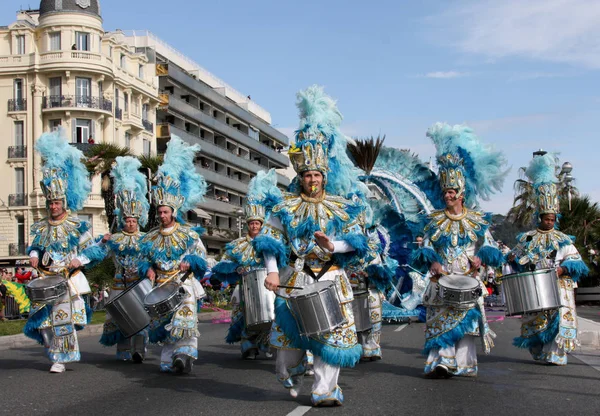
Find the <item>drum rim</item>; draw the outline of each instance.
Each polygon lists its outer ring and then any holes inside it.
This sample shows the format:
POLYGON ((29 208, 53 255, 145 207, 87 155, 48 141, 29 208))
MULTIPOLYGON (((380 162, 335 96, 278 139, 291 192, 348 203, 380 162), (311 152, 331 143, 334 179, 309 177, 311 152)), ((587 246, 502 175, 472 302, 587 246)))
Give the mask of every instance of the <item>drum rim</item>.
POLYGON ((438 284, 443 288, 457 290, 471 290, 476 288, 479 286, 479 282, 476 278, 465 275, 451 275, 453 276, 460 277, 460 278, 465 280, 466 282, 468 278, 468 280, 473 282, 473 286, 469 288, 460 288, 456 287, 446 286, 442 283, 451 279, 449 275, 443 276, 438 280, 438 284))
POLYGON ((33 286, 34 281, 35 282, 42 281, 47 281, 51 279, 57 279, 58 277, 58 281, 50 286, 46 286, 46 288, 49 287, 57 286, 63 283, 67 284, 68 280, 63 277, 59 275, 51 275, 53 276, 43 277, 45 278, 39 277, 33 280, 26 285, 27 288, 36 289, 42 289, 45 287, 39 286, 33 286))
POLYGON ((131 291, 143 281, 147 281, 150 282, 149 279, 143 278, 145 279, 140 279, 132 283, 131 286, 127 287, 125 290, 121 290, 121 293, 120 293, 113 299, 105 305, 111 304, 119 299, 123 296, 131 291))
POLYGON ((176 283, 169 283, 162 286, 158 286, 154 288, 144 296, 144 306, 152 306, 156 305, 161 302, 164 302, 172 298, 178 293, 179 293, 179 288, 180 286, 176 283), (158 302, 150 303, 146 302, 147 297, 157 289, 161 289, 168 286, 177 286, 177 290, 172 291, 171 295, 163 299, 158 302))
MULTIPOLYGON (((306 289, 306 287, 320 283, 327 283, 327 286, 325 286, 321 289, 317 291, 304 294, 298 295, 295 296, 291 294, 286 298, 291 299, 300 299, 317 295, 327 290, 329 290, 329 288, 333 286, 335 287, 335 281, 331 280, 327 280, 325 281, 318 281, 304 286, 302 290, 306 289)), ((293 290, 297 290, 299 289, 295 289, 293 290)))
POLYGON ((242 274, 241 275, 245 277, 246 276, 252 273, 262 270, 267 271, 267 268, 263 267, 259 268, 252 269, 242 274))
POLYGON ((502 280, 515 278, 520 276, 535 275, 544 275, 548 274, 549 275, 556 274, 556 270, 553 268, 546 268, 544 269, 539 269, 532 271, 526 271, 524 272, 507 274, 502 276, 502 280))

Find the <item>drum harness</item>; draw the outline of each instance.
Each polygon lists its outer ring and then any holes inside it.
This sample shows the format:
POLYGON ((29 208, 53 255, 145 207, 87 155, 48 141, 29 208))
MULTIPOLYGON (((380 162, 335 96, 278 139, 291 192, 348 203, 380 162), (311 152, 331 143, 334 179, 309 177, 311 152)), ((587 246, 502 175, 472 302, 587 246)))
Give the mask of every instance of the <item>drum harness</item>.
MULTIPOLYGON (((315 274, 311 268, 305 263, 303 265, 302 271, 306 274, 312 278, 317 281, 325 274, 329 271, 329 270, 334 264, 334 259, 332 258, 326 262, 321 269, 318 274, 315 274)), ((290 263, 296 262, 299 258, 293 251, 290 256, 290 263)))

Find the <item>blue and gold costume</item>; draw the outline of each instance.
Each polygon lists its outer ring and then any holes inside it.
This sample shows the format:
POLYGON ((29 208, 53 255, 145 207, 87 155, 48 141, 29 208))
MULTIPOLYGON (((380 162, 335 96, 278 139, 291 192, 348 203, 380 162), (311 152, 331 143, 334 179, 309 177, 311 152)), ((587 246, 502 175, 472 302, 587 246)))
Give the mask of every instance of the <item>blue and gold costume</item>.
MULTIPOLYGON (((110 175, 114 178, 114 192, 116 196, 116 207, 115 214, 118 218, 119 226, 122 229, 127 218, 135 218, 138 222, 138 226, 145 226, 147 222, 149 204, 146 198, 147 191, 146 178, 139 170, 141 164, 138 159, 131 157, 118 157, 110 175)), ((147 277, 138 275, 138 267, 143 258, 140 248, 140 242, 145 234, 138 229, 130 233, 123 230, 112 235, 105 245, 99 243, 105 250, 106 255, 112 255, 116 270, 108 300, 111 301, 123 291, 140 280, 147 277)), ((140 362, 144 359, 148 335, 147 329, 129 338, 125 338, 118 328, 108 312, 107 312, 100 343, 106 346, 117 345, 116 359, 140 362)))
MULTIPOLYGON (((515 338, 513 344, 518 347, 528 349, 534 360, 557 365, 567 365, 567 353, 574 350, 579 343, 577 339, 577 318, 574 291, 580 278, 588 274, 589 270, 574 245, 574 238, 556 229, 544 230, 538 229, 520 234, 517 238, 517 244, 508 256, 515 255, 514 260, 509 262, 512 270, 517 273, 539 269, 563 268, 564 274, 559 277, 558 283, 562 306, 557 309, 539 312, 523 314, 520 337, 515 338)), ((557 216, 559 212, 559 204, 555 173, 556 163, 554 154, 535 155, 526 172, 536 196, 537 215, 552 214, 557 216)))
POLYGON ((70 271, 68 267, 72 260, 77 259, 84 267, 100 257, 100 251, 94 248, 89 224, 70 214, 81 209, 91 190, 87 172, 82 163, 83 153, 70 145, 63 136, 62 131, 44 134, 36 141, 36 150, 41 154, 43 166, 42 170, 43 178, 40 183, 48 204, 52 201, 61 200, 67 213, 60 219, 45 218, 33 224, 31 228, 32 243, 28 250, 30 257, 37 258, 39 262, 38 271, 41 279, 49 275, 63 274, 68 280, 68 292, 53 305, 33 305, 24 333, 44 346, 48 356, 53 365, 51 372, 64 372, 64 363, 80 361, 80 353, 76 330, 83 328, 91 317, 91 310, 87 310, 83 296, 91 292, 89 284, 81 270, 70 271))
POLYGON ((185 301, 176 310, 160 319, 153 320, 150 326, 150 343, 163 343, 160 366, 162 372, 191 372, 193 361, 198 357, 197 344, 199 333, 197 327, 197 302, 206 295, 198 280, 203 278, 207 267, 205 249, 200 239, 199 229, 193 229, 184 224, 183 215, 201 201, 206 191, 206 184, 202 176, 196 173, 193 163, 195 153, 199 150, 199 146, 187 146, 179 137, 173 136, 168 145, 165 159, 156 176, 157 185, 152 188, 153 201, 158 207, 167 206, 171 208, 176 221, 174 225, 167 228, 160 226, 148 232, 140 242, 140 248, 145 260, 139 266, 140 275, 145 277, 150 267, 156 272, 156 285, 171 281, 179 282, 186 293, 185 301), (180 265, 184 262, 189 264, 194 276, 181 283, 180 265))

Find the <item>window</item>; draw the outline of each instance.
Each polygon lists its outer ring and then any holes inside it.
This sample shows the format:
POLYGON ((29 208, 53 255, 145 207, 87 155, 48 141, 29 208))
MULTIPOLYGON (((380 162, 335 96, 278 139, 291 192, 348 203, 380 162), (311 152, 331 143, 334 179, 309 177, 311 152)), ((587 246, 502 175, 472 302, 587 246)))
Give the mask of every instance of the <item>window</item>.
POLYGON ((25 35, 17 35, 16 38, 16 54, 19 55, 24 55, 25 53, 25 35))
POLYGON ((15 168, 15 176, 16 180, 15 187, 15 193, 21 195, 25 193, 24 184, 24 168, 15 168))
POLYGON ((259 140, 259 131, 252 126, 249 127, 248 133, 249 137, 250 137, 256 140, 259 140))
POLYGON ((75 128, 75 133, 73 139, 73 143, 87 143, 89 138, 92 134, 91 128, 92 126, 91 120, 87 119, 76 119, 75 128))
POLYGON ((124 107, 124 111, 127 112, 129 111, 129 94, 127 93, 123 93, 124 107))
POLYGON ((76 32, 76 49, 82 51, 90 51, 90 34, 86 32, 76 32))
POLYGON ((120 108, 119 103, 119 91, 116 87, 115 90, 115 106, 117 109, 120 108))
POLYGON ((144 65, 140 64, 138 68, 138 76, 140 79, 144 79, 144 65))
POLYGON ((109 53, 109 57, 112 58, 112 55, 113 49, 112 45, 109 45, 109 50, 108 48, 109 53))
POLYGON ((51 32, 49 35, 49 50, 52 51, 60 51, 61 49, 61 32, 51 32))
POLYGON ((49 120, 49 127, 50 131, 54 131, 58 130, 62 123, 62 120, 60 119, 51 119, 53 120, 49 120))
POLYGON ((91 103, 91 79, 87 78, 76 78, 76 101, 77 107, 89 107, 91 103))
POLYGON ((15 139, 15 146, 24 146, 24 122, 22 121, 15 121, 14 123, 15 139))
POLYGON ((98 81, 98 93, 99 97, 103 98, 103 81, 98 81))
POLYGON ((122 69, 126 69, 126 55, 122 54, 120 56, 120 66, 122 69))
POLYGON ((143 154, 146 156, 150 156, 151 150, 151 145, 149 140, 148 139, 144 139, 143 142, 143 154))
POLYGON ((25 240, 26 236, 25 225, 24 216, 16 216, 17 224, 17 243, 19 247, 19 253, 21 253, 22 248, 24 249, 26 245, 26 241, 25 240))
POLYGON ((142 107, 142 119, 144 120, 148 120, 149 106, 148 104, 143 104, 142 107))
POLYGON ((129 132, 125 132, 125 147, 130 148, 131 146, 131 133, 129 132))
POLYGON ((14 99, 18 101, 23 99, 23 79, 15 79, 14 82, 14 99))
POLYGON ((132 99, 132 107, 133 113, 137 116, 141 115, 140 114, 139 99, 132 99))
POLYGON ((60 77, 49 78, 50 85, 49 90, 50 106, 51 108, 56 107, 60 107, 62 98, 62 78, 60 77))

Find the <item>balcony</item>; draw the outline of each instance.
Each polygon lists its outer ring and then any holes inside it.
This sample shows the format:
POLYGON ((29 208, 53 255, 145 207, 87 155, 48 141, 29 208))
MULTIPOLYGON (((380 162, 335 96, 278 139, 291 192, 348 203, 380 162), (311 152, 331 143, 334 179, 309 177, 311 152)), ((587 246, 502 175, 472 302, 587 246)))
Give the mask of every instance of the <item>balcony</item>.
POLYGON ((27 194, 21 193, 17 194, 10 194, 9 197, 9 207, 18 207, 27 206, 28 202, 27 194))
POLYGON ((20 98, 18 99, 9 99, 8 102, 8 112, 12 112, 25 111, 27 110, 27 100, 24 98, 20 98))
POLYGON ((9 146, 8 149, 8 159, 25 159, 27 156, 27 147, 25 146, 9 146))
POLYGON ((154 129, 154 124, 148 120, 144 119, 142 119, 142 124, 145 130, 151 133, 153 133, 154 129))
POLYGON ((112 102, 102 97, 81 96, 61 95, 52 95, 43 97, 42 106, 43 109, 65 108, 77 108, 94 109, 112 113, 112 102))
POLYGON ((115 111, 115 117, 120 120, 124 119, 123 118, 123 112, 121 108, 116 108, 115 111))
POLYGON ((86 154, 96 145, 93 143, 70 143, 70 145, 82 151, 82 153, 86 154))
POLYGON ((13 243, 9 244, 9 256, 24 256, 26 255, 27 245, 23 244, 18 244, 13 243))

